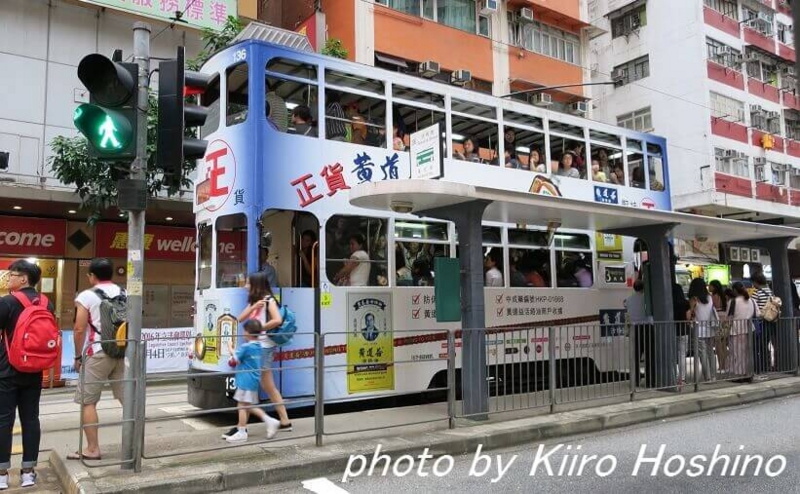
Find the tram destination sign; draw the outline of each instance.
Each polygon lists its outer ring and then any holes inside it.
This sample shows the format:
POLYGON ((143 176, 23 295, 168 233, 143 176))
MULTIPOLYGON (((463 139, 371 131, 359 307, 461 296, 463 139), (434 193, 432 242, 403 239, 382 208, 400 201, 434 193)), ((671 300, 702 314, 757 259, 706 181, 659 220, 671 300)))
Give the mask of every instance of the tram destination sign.
POLYGON ((411 166, 410 179, 435 179, 442 178, 443 174, 443 149, 442 136, 439 123, 435 124, 410 135, 410 156, 411 166))

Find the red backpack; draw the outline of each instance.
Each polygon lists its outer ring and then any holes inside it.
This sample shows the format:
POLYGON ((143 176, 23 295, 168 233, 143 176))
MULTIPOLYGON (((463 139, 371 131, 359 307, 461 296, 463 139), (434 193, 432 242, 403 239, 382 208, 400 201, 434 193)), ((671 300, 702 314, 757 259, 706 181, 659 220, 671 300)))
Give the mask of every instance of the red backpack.
POLYGON ((18 319, 13 334, 13 340, 9 343, 7 333, 4 339, 10 365, 20 373, 37 373, 52 368, 56 361, 61 345, 61 334, 54 316, 48 309, 48 299, 40 293, 32 302, 23 294, 17 291, 13 296, 23 305, 23 310, 18 319))

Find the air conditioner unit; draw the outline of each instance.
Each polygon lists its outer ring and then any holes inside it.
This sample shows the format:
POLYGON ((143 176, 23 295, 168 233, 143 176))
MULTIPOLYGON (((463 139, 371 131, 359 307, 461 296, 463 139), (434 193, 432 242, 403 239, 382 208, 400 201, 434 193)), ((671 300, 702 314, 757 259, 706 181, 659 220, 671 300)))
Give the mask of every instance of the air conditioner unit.
POLYGON ((795 68, 794 66, 787 66, 782 69, 782 75, 786 77, 795 77, 796 73, 795 68))
POLYGON ((523 7, 518 12, 518 21, 525 23, 530 23, 534 22, 534 18, 533 9, 527 7, 523 7))
POLYGON ((766 158, 764 157, 755 157, 753 163, 754 161, 754 165, 759 166, 767 165, 766 164, 766 158))
POLYGON ((765 23, 771 24, 772 22, 772 17, 768 14, 765 12, 758 12, 757 17, 756 19, 765 23))
POLYGON ((737 153, 736 152, 735 150, 727 149, 725 150, 724 151, 724 157, 729 158, 735 157, 737 153))
POLYGON ((744 59, 743 55, 740 53, 736 53, 738 54, 732 54, 731 57, 731 63, 734 65, 740 65, 743 63, 744 59))
POLYGON ((625 74, 623 70, 621 69, 614 69, 611 74, 611 77, 614 82, 620 82, 625 78, 625 74))
POLYGON ((537 106, 541 106, 543 107, 552 105, 552 95, 545 93, 536 93, 530 95, 529 101, 533 104, 537 106))
POLYGON ((584 101, 580 101, 570 105, 570 112, 574 114, 581 115, 585 115, 588 111, 588 107, 589 107, 588 103, 584 101))
POLYGON ((433 61, 425 61, 420 64, 418 71, 422 77, 431 78, 439 74, 440 70, 440 63, 433 61))
POLYGON ((740 160, 747 160, 747 154, 744 152, 737 152, 735 158, 739 159, 740 160))
POLYGON ((480 13, 486 15, 491 15, 496 13, 498 9, 498 0, 482 0, 480 3, 480 13))
POLYGON ((451 83, 458 85, 463 85, 471 81, 471 71, 460 69, 462 70, 457 70, 452 73, 451 78, 451 83))
POLYGON ((639 15, 634 15, 631 19, 631 29, 634 30, 639 29, 641 26, 641 21, 639 15))
POLYGON ((750 105, 750 112, 753 113, 757 113, 759 114, 763 112, 763 108, 759 105, 750 105))
POLYGON ((766 118, 769 120, 777 119, 780 118, 780 113, 775 111, 770 111, 766 113, 766 118))

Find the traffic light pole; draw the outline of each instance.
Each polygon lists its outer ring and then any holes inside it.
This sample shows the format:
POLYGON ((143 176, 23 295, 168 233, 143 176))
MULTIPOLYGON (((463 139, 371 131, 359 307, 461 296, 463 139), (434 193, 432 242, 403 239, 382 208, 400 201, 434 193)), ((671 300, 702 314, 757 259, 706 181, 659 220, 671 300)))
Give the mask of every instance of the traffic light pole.
MULTIPOLYGON (((125 378, 123 410, 122 452, 124 469, 133 469, 138 472, 141 468, 142 442, 140 436, 143 432, 143 410, 136 401, 136 387, 144 383, 144 376, 139 375, 141 368, 138 361, 145 356, 137 355, 140 350, 143 306, 144 238, 146 205, 128 211, 127 316, 128 341, 125 358, 125 378)), ((147 162, 147 123, 150 58, 150 41, 151 27, 147 23, 137 22, 133 26, 134 38, 133 53, 134 61, 138 66, 138 127, 136 147, 136 157, 131 165, 130 181, 146 182, 147 162)), ((139 190, 147 190, 146 186, 139 190)))

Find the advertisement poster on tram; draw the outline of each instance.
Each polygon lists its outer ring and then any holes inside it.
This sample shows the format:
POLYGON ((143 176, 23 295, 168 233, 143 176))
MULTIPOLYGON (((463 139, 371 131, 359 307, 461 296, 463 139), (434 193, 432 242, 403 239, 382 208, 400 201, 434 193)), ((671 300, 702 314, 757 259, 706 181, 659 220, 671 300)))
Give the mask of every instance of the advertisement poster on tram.
POLYGON ((347 369, 349 394, 364 392, 394 390, 394 374, 393 370, 394 360, 394 347, 391 310, 391 293, 349 293, 348 299, 347 369))

